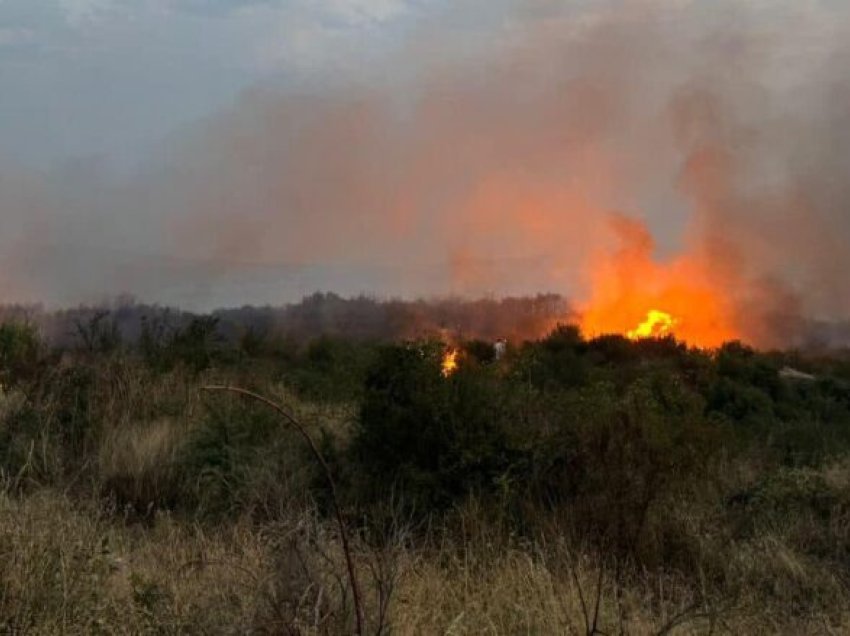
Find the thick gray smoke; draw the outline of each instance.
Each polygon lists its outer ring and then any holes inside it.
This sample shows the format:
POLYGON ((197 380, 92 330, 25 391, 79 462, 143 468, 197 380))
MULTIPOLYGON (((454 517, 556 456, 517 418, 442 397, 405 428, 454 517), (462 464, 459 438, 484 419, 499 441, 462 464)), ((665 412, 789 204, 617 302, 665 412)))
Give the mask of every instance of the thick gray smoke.
POLYGON ((625 216, 644 222, 654 240, 651 257, 661 263, 686 257, 728 297, 741 333, 758 344, 774 344, 799 338, 802 320, 850 318, 850 63, 850 10, 824 3, 650 0, 636 2, 512 3, 492 20, 493 3, 465 6, 427 21, 384 66, 331 86, 299 91, 263 85, 244 95, 229 110, 171 138, 144 173, 120 183, 103 177, 97 166, 78 165, 37 177, 0 167, 0 212, 4 229, 0 238, 0 293, 3 297, 67 302, 127 291, 143 297, 192 307, 291 300, 316 288, 410 297, 438 294, 476 295, 557 291, 582 301, 593 296, 591 264, 620 248, 610 219, 625 216), (489 14, 486 25, 451 28, 461 16, 489 14))

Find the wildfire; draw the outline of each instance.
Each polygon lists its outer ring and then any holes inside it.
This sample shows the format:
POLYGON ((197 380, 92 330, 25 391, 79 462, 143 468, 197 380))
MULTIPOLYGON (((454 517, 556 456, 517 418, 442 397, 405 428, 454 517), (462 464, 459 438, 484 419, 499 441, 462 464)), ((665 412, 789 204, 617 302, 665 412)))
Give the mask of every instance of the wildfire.
POLYGON ((612 228, 619 244, 612 250, 599 251, 588 263, 587 278, 590 294, 580 306, 582 332, 591 337, 606 334, 621 334, 633 340, 671 335, 693 346, 711 348, 741 337, 729 281, 719 277, 718 264, 698 253, 684 252, 673 258, 659 263, 653 256, 653 242, 648 230, 638 221, 616 216, 612 221, 612 228))
POLYGON ((442 369, 442 373, 444 377, 448 377, 456 371, 458 367, 458 362, 459 350, 455 348, 448 348, 444 354, 441 365, 442 369))
POLYGON ((674 317, 667 313, 659 310, 653 309, 647 313, 646 319, 636 328, 626 333, 627 338, 634 340, 663 337, 672 334, 672 331, 678 322, 674 317))

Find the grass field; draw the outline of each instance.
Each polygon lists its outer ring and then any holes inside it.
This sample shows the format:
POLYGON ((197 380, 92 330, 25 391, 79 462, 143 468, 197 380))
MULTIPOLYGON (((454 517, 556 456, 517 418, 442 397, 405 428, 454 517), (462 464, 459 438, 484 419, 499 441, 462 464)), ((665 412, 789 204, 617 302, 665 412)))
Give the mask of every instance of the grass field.
POLYGON ((222 340, 211 321, 156 340, 127 344, 105 337, 63 350, 48 347, 26 323, 0 326, 0 630, 6 633, 339 634, 356 632, 359 604, 367 634, 837 634, 850 632, 850 363, 845 354, 758 353, 734 342, 714 352, 694 351, 670 339, 631 342, 614 336, 585 341, 575 329, 562 327, 540 341, 511 345, 505 358, 496 361, 487 342, 460 342, 459 370, 447 378, 441 372, 442 342, 385 343, 326 338, 283 346, 274 339, 222 340), (302 427, 327 465, 327 474, 298 430, 265 404, 234 394, 201 390, 208 385, 241 386, 279 403, 302 427), (361 603, 355 603, 341 531, 345 530, 361 603), (787 366, 811 375, 811 379, 780 373, 787 366))

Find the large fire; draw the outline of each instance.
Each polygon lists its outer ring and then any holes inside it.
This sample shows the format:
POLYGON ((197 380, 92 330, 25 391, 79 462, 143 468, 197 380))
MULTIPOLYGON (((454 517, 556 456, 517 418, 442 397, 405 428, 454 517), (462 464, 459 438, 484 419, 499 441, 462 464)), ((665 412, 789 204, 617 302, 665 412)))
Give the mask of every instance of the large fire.
POLYGON ((588 272, 589 298, 580 308, 582 331, 590 337, 606 334, 620 334, 632 339, 673 336, 693 346, 711 348, 741 337, 730 289, 725 289, 716 270, 709 261, 696 255, 686 254, 662 263, 653 259, 653 242, 646 228, 636 221, 618 217, 614 221, 614 228, 621 244, 614 251, 600 252, 591 262, 588 272))

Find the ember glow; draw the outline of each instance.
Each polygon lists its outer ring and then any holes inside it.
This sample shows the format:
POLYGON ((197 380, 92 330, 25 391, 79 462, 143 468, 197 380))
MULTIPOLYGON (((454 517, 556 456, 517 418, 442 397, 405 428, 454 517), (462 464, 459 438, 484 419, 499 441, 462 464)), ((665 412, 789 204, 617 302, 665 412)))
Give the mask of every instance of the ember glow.
POLYGON ((445 378, 450 376, 458 369, 458 361, 459 351, 455 348, 448 348, 444 354, 441 365, 442 369, 442 374, 445 378))

